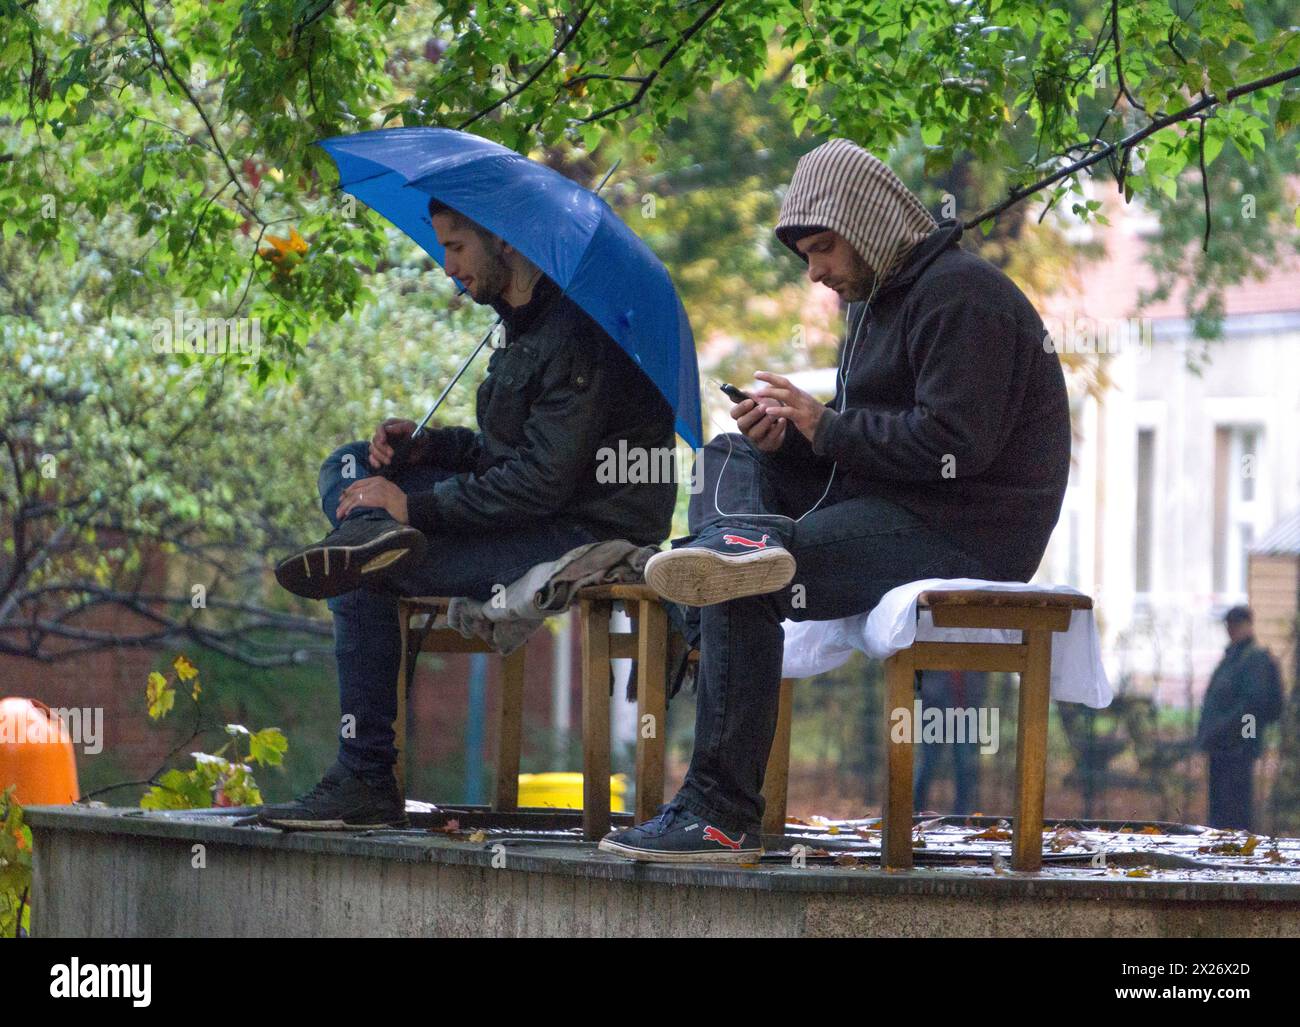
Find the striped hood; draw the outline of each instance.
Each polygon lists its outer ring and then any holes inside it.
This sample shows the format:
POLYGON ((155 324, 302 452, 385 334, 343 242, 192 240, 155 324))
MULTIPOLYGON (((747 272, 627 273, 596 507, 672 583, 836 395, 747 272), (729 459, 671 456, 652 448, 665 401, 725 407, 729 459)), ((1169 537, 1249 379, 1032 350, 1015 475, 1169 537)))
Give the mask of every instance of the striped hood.
POLYGON ((932 216, 888 166, 848 139, 832 139, 801 157, 782 203, 775 231, 779 240, 807 262, 794 243, 814 229, 832 229, 847 240, 882 282, 898 269, 910 250, 938 227, 932 216))

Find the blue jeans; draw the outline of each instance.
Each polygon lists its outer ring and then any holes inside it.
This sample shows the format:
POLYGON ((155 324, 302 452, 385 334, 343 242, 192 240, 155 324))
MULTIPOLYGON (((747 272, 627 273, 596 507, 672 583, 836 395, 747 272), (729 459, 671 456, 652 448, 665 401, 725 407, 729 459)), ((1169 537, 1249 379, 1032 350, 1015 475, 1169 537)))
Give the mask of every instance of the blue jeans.
POLYGON ((869 612, 890 589, 918 579, 967 577, 997 579, 1002 577, 901 505, 865 490, 846 489, 837 475, 820 507, 794 522, 822 496, 831 470, 821 464, 782 466, 763 455, 742 434, 716 436, 699 455, 702 488, 690 498, 688 538, 673 541, 675 547, 693 538, 736 529, 774 536, 790 551, 798 564, 792 584, 782 590, 695 609, 670 604, 670 615, 700 652, 694 754, 675 802, 731 831, 757 830, 763 815, 762 783, 776 725, 784 643, 783 620, 828 620, 869 612))
MULTIPOLYGON (((397 711, 397 679, 402 654, 398 609, 399 596, 418 595, 463 596, 484 600, 491 598, 493 585, 508 585, 537 564, 556 559, 573 548, 598 540, 587 530, 562 523, 544 522, 500 532, 442 533, 429 537, 426 553, 417 564, 402 567, 385 580, 326 600, 333 614, 341 713, 339 762, 355 773, 369 776, 390 772, 396 760, 393 729, 397 711)), ((342 491, 358 478, 370 475, 367 441, 357 441, 336 449, 323 463, 317 483, 323 510, 333 527, 339 524, 336 512, 342 491)), ((426 465, 403 468, 393 482, 406 493, 426 490, 453 474, 444 468, 426 465)), ((375 516, 376 507, 357 507, 347 516, 375 516)))
MULTIPOLYGON (((945 754, 951 751, 955 793, 951 814, 968 815, 975 811, 977 802, 980 740, 968 738, 964 743, 950 739, 944 742, 919 741, 916 747, 919 756, 914 775, 913 807, 919 811, 928 809, 929 788, 936 778, 945 754)), ((924 708, 961 709, 984 707, 987 695, 987 677, 985 673, 965 671, 955 672, 926 670, 921 673, 921 697, 924 708), (961 679, 954 683, 954 673, 961 679)))

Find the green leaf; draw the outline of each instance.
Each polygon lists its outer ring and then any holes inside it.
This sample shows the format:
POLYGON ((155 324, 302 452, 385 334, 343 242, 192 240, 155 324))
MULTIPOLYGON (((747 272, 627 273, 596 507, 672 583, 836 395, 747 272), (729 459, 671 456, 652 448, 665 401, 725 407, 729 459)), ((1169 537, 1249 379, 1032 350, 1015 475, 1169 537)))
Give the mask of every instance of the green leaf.
POLYGON ((288 742, 278 728, 267 728, 253 734, 250 738, 250 759, 259 764, 276 766, 281 764, 284 753, 288 750, 288 742))
POLYGON ((1284 96, 1279 102, 1275 118, 1276 133, 1280 136, 1285 134, 1300 121, 1300 96, 1284 96))
POLYGON ((1222 150, 1224 138, 1216 134, 1212 134, 1207 130, 1204 142, 1204 161, 1207 166, 1212 163, 1222 150))

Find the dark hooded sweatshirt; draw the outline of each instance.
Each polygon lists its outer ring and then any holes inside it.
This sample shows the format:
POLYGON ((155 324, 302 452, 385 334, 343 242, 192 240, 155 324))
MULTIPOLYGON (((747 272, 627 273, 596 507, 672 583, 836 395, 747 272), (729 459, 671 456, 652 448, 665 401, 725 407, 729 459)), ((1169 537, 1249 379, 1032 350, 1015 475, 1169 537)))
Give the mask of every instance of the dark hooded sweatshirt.
POLYGON ((962 225, 951 219, 929 229, 919 204, 876 159, 841 139, 804 158, 783 208, 777 234, 793 249, 801 225, 835 228, 859 249, 885 251, 884 268, 896 267, 881 282, 871 302, 849 305, 847 346, 862 319, 847 378, 846 409, 839 414, 842 385, 819 422, 812 445, 799 431, 788 431, 775 463, 837 463, 847 492, 879 494, 907 508, 983 562, 997 579, 1027 581, 1036 572, 1061 509, 1069 472, 1071 432, 1067 393, 1059 358, 1045 346, 1045 327, 1029 300, 1005 274, 984 259, 959 247, 962 225))

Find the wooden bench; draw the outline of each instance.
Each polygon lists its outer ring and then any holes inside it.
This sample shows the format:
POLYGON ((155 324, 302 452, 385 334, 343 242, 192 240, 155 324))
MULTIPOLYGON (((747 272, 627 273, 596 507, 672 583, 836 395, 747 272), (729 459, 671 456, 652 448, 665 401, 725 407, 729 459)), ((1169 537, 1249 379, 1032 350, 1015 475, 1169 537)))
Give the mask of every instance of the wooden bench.
MULTIPOLYGON (((913 741, 895 743, 889 738, 890 710, 913 707, 916 674, 922 670, 1006 671, 1020 674, 1012 867, 1018 870, 1038 870, 1041 862, 1052 634, 1067 631, 1073 610, 1092 608, 1090 597, 1056 593, 985 590, 934 590, 921 593, 917 607, 929 609, 936 627, 1015 629, 1022 633, 1020 643, 918 642, 885 660, 886 797, 883 814, 882 865, 898 868, 912 867, 913 741)), ((582 645, 583 829, 587 840, 599 840, 610 827, 610 660, 621 658, 637 659, 636 823, 651 818, 663 800, 668 629, 666 609, 652 588, 635 584, 599 586, 580 590, 576 596, 582 645), (622 603, 634 624, 629 631, 611 631, 610 619, 615 603, 622 603)), ((491 652, 487 643, 436 625, 413 635, 409 624, 414 616, 445 614, 449 600, 443 597, 411 597, 400 602, 403 659, 399 674, 396 731, 398 783, 404 789, 406 694, 419 652, 491 652)), ((506 657, 497 717, 496 781, 492 809, 517 811, 524 647, 506 657)), ((765 835, 783 835, 786 814, 793 680, 781 680, 778 719, 763 786, 765 835)))
MULTIPOLYGON (((645 585, 609 585, 581 589, 576 596, 582 647, 583 828, 586 839, 597 840, 610 830, 610 660, 633 657, 637 662, 637 732, 635 769, 636 791, 635 822, 651 818, 663 800, 668 634, 667 612, 656 593, 645 585), (622 603, 633 623, 629 631, 611 631, 610 619, 615 603, 622 603)), ((398 604, 403 654, 398 677, 398 712, 395 724, 398 785, 405 791, 406 697, 419 653, 493 653, 486 641, 466 637, 444 624, 413 630, 413 618, 446 615, 448 597, 406 597, 398 604)), ((501 695, 496 714, 496 779, 492 804, 493 811, 517 811, 525 647, 521 647, 504 658, 501 695)))
MULTIPOLYGON (((436 623, 436 617, 445 616, 450 601, 449 597, 410 597, 399 601, 399 620, 402 653, 397 682, 397 712, 394 729, 397 757, 395 773, 399 789, 405 795, 407 749, 406 742, 407 694, 413 680, 419 653, 496 653, 485 640, 468 638, 446 625, 436 623), (414 630, 411 623, 416 616, 429 618, 429 623, 414 630)), ((491 807, 494 811, 509 812, 518 810, 518 783, 521 741, 525 647, 521 647, 503 658, 502 688, 494 725, 496 741, 496 772, 491 807)))
POLYGON ((1073 611, 1093 608, 1088 596, 1041 592, 974 590, 928 590, 918 596, 918 609, 929 608, 935 627, 1020 630, 1020 643, 949 642, 919 641, 885 660, 886 783, 882 841, 882 865, 895 868, 912 867, 913 785, 913 741, 894 742, 887 732, 892 709, 913 707, 915 674, 922 670, 1010 671, 1020 675, 1017 722, 1016 771, 1013 811, 1012 868, 1019 871, 1038 871, 1041 867, 1052 634, 1067 631, 1073 611))

